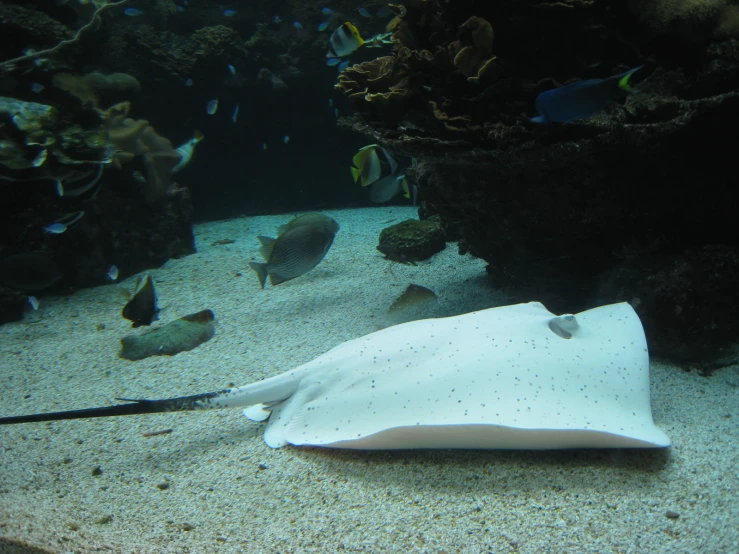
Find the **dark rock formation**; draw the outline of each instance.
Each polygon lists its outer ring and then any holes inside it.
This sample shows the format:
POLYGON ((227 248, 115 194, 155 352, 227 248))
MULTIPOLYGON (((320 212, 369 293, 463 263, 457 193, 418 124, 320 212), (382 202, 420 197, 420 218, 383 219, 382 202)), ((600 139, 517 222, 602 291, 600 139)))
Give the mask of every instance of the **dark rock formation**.
POLYGON ((419 221, 410 219, 384 229, 380 234, 377 250, 384 254, 387 259, 404 263, 410 263, 427 259, 444 249, 446 245, 442 228, 439 223, 428 220, 419 221))
POLYGON ((49 181, 2 184, 6 191, 3 206, 12 215, 0 220, 1 257, 24 253, 43 253, 53 261, 61 274, 61 278, 50 283, 49 287, 41 291, 13 288, 0 284, 0 323, 20 319, 27 304, 27 293, 41 298, 44 293, 63 294, 80 288, 109 283, 106 274, 109 267, 116 264, 122 278, 149 268, 158 267, 168 260, 195 252, 192 230, 192 206, 189 190, 175 187, 154 204, 146 203, 144 191, 131 182, 128 174, 112 170, 95 198, 57 198, 49 181), (44 234, 42 228, 63 214, 75 210, 83 210, 85 215, 62 235, 44 234))
MULTIPOLYGON (((739 309, 736 287, 736 175, 734 158, 739 144, 736 122, 739 117, 739 41, 727 37, 727 26, 710 18, 696 22, 702 33, 675 34, 649 20, 650 10, 629 11, 626 5, 602 1, 545 1, 459 2, 408 0, 398 11, 403 17, 396 29, 393 55, 345 70, 338 86, 353 102, 359 113, 346 123, 392 151, 418 158, 415 176, 422 200, 421 215, 437 214, 463 233, 460 247, 486 260, 494 284, 508 289, 517 301, 541 300, 554 312, 574 312, 602 303, 639 299, 636 308, 645 324, 652 353, 697 363, 723 355, 739 335, 739 318, 729 317, 739 309), (577 80, 610 76, 645 63, 645 67, 632 77, 636 93, 584 121, 538 126, 530 122, 537 93, 577 80), (482 20, 490 23, 494 32, 492 47, 488 47, 490 34, 482 20)), ((660 17, 675 23, 681 17, 660 13, 660 17)))

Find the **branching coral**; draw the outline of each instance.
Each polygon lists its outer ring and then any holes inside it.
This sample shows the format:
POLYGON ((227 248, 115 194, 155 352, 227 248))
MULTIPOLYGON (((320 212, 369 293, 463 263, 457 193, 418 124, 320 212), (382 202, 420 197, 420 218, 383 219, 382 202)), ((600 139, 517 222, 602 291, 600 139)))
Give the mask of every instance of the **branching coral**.
POLYGON ((63 40, 53 47, 43 50, 30 52, 18 57, 0 63, 0 70, 4 70, 8 71, 14 69, 17 65, 34 60, 42 56, 47 56, 52 54, 64 47, 77 42, 84 32, 97 24, 98 18, 103 11, 112 7, 119 6, 126 3, 129 0, 118 0, 117 2, 99 3, 96 7, 88 23, 79 28, 72 38, 63 40))
POLYGON ((448 50, 453 59, 453 65, 469 79, 476 82, 491 68, 495 59, 492 55, 493 37, 493 29, 489 22, 481 18, 472 16, 460 27, 460 31, 463 36, 449 45, 448 50))

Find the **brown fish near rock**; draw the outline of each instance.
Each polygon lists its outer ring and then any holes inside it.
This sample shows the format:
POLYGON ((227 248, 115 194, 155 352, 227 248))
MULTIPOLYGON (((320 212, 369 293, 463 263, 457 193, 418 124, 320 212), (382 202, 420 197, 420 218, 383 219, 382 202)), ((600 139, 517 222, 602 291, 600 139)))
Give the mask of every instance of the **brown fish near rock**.
POLYGON ((388 310, 388 312, 394 312, 404 310, 415 306, 419 306, 431 302, 435 302, 437 298, 436 294, 431 290, 425 287, 410 283, 406 289, 391 305, 388 310))
POLYGON ((297 217, 278 229, 279 234, 277 238, 258 236, 262 246, 259 251, 266 263, 251 262, 248 266, 256 272, 263 289, 268 277, 273 286, 303 275, 314 268, 322 261, 332 244, 335 236, 339 229, 338 223, 330 217, 317 213, 309 213, 297 217))

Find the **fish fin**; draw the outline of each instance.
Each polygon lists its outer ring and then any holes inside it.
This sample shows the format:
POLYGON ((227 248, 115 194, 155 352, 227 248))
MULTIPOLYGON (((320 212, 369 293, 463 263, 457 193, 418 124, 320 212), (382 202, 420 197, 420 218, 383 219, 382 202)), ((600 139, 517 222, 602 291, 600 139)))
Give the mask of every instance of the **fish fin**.
POLYGON ((278 275, 272 274, 270 274, 269 277, 270 283, 274 286, 275 286, 289 280, 278 275))
POLYGON ((270 259, 273 247, 276 240, 275 238, 264 236, 258 236, 258 238, 262 244, 262 246, 259 250, 260 255, 267 261, 270 259))
POLYGON ((193 140, 194 140, 196 144, 200 142, 204 138, 204 134, 198 130, 195 130, 193 136, 193 140))
POLYGON ((263 404, 255 404, 257 405, 250 406, 242 410, 243 415, 250 420, 259 422, 264 421, 271 415, 271 411, 263 404))
POLYGON ((380 179, 382 175, 382 170, 379 157, 375 148, 367 151, 367 156, 362 166, 363 171, 362 180, 362 186, 365 187, 380 179))
POLYGON ((641 65, 623 74, 622 75, 618 82, 618 87, 623 90, 627 92, 632 93, 636 92, 628 83, 631 76, 637 71, 644 67, 644 65, 641 65))
POLYGON ((268 275, 267 264, 254 262, 250 262, 249 265, 251 269, 255 271, 259 279, 262 290, 265 286, 266 281, 268 275))
POLYGON ((117 285, 117 292, 127 301, 129 301, 132 297, 132 296, 131 292, 126 289, 120 284, 117 285))
POLYGON ((356 48, 358 48, 365 44, 365 40, 362 37, 357 27, 353 25, 351 27, 351 32, 352 36, 356 39, 357 44, 356 48))
POLYGON ((370 155, 370 150, 367 149, 372 145, 361 148, 353 157, 352 160, 352 164, 356 167, 361 171, 367 162, 367 156, 370 155))
POLYGON ((355 182, 360 178, 361 174, 361 169, 352 166, 350 168, 353 178, 355 182))
POLYGON ((392 155, 384 148, 382 148, 382 150, 385 156, 390 167, 390 174, 395 174, 396 171, 398 167, 398 163, 392 155))

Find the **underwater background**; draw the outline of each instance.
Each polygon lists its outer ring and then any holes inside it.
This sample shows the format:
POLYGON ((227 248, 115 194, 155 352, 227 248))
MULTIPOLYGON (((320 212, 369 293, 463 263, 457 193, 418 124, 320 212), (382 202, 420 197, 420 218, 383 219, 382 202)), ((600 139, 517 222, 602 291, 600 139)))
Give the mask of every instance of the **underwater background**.
POLYGON ((739 552, 737 425, 739 402, 739 282, 735 155, 739 143, 739 4, 734 0, 555 0, 407 0, 403 2, 146 0, 0 1, 0 445, 0 553, 135 552, 739 552), (14 416, 116 405, 118 400, 171 398, 227 389, 288 372, 343 343, 408 321, 450 316, 535 300, 557 315, 625 301, 641 319, 649 348, 652 416, 673 443, 669 448, 647 449, 347 451, 312 447, 269 448, 261 424, 247 421, 238 410, 157 414, 4 425, 14 416))

